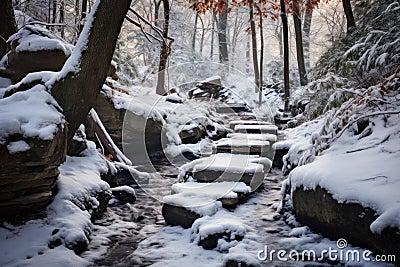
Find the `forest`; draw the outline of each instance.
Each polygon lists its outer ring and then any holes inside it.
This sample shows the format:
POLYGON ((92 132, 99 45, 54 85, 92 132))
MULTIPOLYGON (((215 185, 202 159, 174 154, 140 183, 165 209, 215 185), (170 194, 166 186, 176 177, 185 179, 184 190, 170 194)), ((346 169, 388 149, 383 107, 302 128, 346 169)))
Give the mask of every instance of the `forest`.
POLYGON ((400 0, 38 0, 0 0, 0 266, 219 266, 223 267, 298 266, 400 266, 400 261, 400 62, 400 0))

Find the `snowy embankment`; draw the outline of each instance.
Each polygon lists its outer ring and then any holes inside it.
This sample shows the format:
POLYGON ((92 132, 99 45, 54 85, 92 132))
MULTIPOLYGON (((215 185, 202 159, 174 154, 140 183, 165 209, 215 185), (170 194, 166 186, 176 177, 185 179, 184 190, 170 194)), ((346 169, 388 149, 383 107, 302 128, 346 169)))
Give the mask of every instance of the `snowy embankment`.
POLYGON ((44 218, 31 220, 21 225, 4 224, 0 231, 0 265, 5 266, 85 266, 90 263, 76 255, 72 249, 79 250, 85 249, 89 242, 89 237, 92 230, 91 218, 96 216, 97 212, 105 208, 104 198, 108 200, 111 196, 111 191, 109 185, 101 179, 100 174, 108 172, 108 165, 104 157, 99 154, 92 142, 88 142, 88 149, 83 152, 81 157, 68 157, 65 163, 60 166, 60 175, 57 182, 58 192, 53 201, 47 208, 44 218))
POLYGON ((399 18, 397 13, 400 8, 398 1, 376 1, 364 9, 365 14, 359 22, 357 28, 323 56, 312 72, 316 79, 307 86, 311 101, 304 114, 310 118, 319 117, 300 126, 286 131, 287 141, 275 143, 276 147, 286 147, 290 149, 284 160, 283 172, 290 173, 287 184, 291 187, 291 195, 296 215, 320 223, 320 228, 334 227, 337 233, 349 232, 349 238, 359 239, 359 244, 368 245, 379 251, 389 249, 394 240, 399 240, 400 218, 400 180, 398 163, 400 158, 400 91, 400 76, 398 72, 400 33, 398 29, 399 18), (324 199, 307 211, 307 207, 299 205, 300 198, 304 202, 318 197, 319 192, 323 192, 324 199), (365 212, 354 212, 355 219, 345 216, 346 207, 361 207, 365 212), (332 207, 331 214, 319 215, 313 212, 314 207, 322 213, 332 207), (395 231, 390 242, 383 236, 390 231, 395 231), (341 224, 346 220, 353 223, 346 230, 341 224), (360 232, 349 231, 352 226, 357 227, 358 221, 360 232), (336 204, 323 201, 331 197, 336 204), (333 218, 330 222, 326 217, 333 218), (334 206, 339 208, 333 211, 334 206))
MULTIPOLYGON (((381 84, 364 89, 339 89, 331 96, 331 100, 343 93, 349 94, 348 100, 343 103, 340 107, 329 111, 322 116, 299 127, 286 131, 286 136, 293 139, 275 145, 291 147, 288 153, 284 158, 284 171, 290 172, 288 182, 296 216, 307 221, 312 220, 316 223, 343 235, 350 232, 351 236, 342 236, 356 243, 366 246, 370 246, 377 251, 389 253, 396 253, 391 243, 398 238, 398 233, 390 236, 391 241, 384 241, 384 247, 372 239, 377 237, 387 240, 383 235, 389 231, 399 232, 400 226, 400 196, 398 192, 400 185, 399 167, 400 153, 400 115, 399 104, 400 94, 398 90, 400 83, 399 73, 389 77, 381 84), (355 208, 354 213, 357 218, 343 218, 348 209, 341 208, 335 212, 344 213, 335 215, 337 225, 333 225, 322 215, 317 215, 297 201, 308 201, 311 196, 315 202, 320 189, 324 190, 340 205, 356 204, 364 208, 366 214, 373 213, 370 217, 362 212, 358 214, 355 208), (366 232, 361 234, 365 241, 350 229, 358 225, 348 225, 349 229, 338 229, 347 223, 341 219, 352 221, 363 220, 365 215, 366 232)), ((330 216, 328 209, 335 205, 321 202, 320 207, 330 216)), ((358 229, 364 229, 360 224, 358 229)))

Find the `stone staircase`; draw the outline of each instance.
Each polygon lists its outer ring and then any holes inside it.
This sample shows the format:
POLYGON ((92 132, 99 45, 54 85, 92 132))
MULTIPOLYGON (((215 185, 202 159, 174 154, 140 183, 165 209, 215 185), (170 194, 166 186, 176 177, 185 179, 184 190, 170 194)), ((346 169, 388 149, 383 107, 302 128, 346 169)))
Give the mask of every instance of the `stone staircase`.
MULTIPOLYGON (((198 222, 210 224, 205 228, 215 225, 213 218, 222 212, 227 214, 242 203, 246 202, 249 196, 255 192, 271 169, 275 151, 272 145, 277 141, 277 127, 267 122, 247 119, 230 121, 229 126, 232 131, 227 137, 213 142, 213 155, 197 159, 180 167, 179 182, 171 186, 171 195, 164 197, 163 201, 162 214, 167 225, 175 226, 179 225, 185 228, 198 228, 198 222), (200 221, 203 216, 206 220, 200 221)), ((213 231, 208 235, 200 231, 193 231, 196 236, 198 232, 197 244, 206 249, 215 249, 219 238, 226 238, 228 229, 213 226, 213 231)), ((242 237, 238 235, 238 243, 242 237)))

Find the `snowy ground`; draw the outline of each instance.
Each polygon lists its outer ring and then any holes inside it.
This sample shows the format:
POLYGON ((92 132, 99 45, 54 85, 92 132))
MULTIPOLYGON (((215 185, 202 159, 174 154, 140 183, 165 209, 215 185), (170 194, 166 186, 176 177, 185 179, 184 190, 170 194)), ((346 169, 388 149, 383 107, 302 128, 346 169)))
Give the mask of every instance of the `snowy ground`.
MULTIPOLYGON (((279 261, 276 255, 271 259, 263 259, 266 245, 268 251, 275 250, 285 250, 287 254, 293 249, 300 253, 304 250, 315 250, 319 256, 323 250, 338 249, 336 242, 323 237, 310 231, 308 227, 300 226, 294 220, 294 225, 290 226, 281 219, 277 220, 273 219, 276 209, 280 203, 280 187, 283 177, 279 174, 279 170, 273 170, 266 180, 264 187, 260 190, 246 203, 240 206, 233 212, 222 210, 210 217, 206 216, 189 229, 178 227, 162 226, 162 222, 152 219, 160 216, 160 203, 143 203, 146 207, 139 208, 145 212, 152 208, 155 214, 145 216, 147 220, 152 220, 152 224, 141 225, 141 230, 133 230, 138 235, 125 234, 126 238, 120 238, 108 252, 104 258, 97 262, 96 266, 127 266, 220 266, 230 259, 242 260, 255 266, 308 266, 309 262, 289 260, 285 262, 279 261), (224 226, 236 233, 244 234, 244 239, 240 242, 220 242, 218 248, 211 250, 206 250, 197 245, 196 235, 192 234, 204 226, 201 231, 210 233, 224 226)), ((349 266, 387 266, 383 264, 371 264, 367 262, 350 262, 330 261, 326 257, 319 263, 314 263, 318 266, 328 266, 342 264, 349 266)), ((356 250, 361 254, 364 250, 356 247, 348 246, 346 250, 356 250)), ((120 227, 111 225, 111 228, 118 232, 120 227)), ((138 214, 138 210, 133 208, 132 214, 138 214)), ((118 216, 114 214, 112 220, 118 220, 118 216)))

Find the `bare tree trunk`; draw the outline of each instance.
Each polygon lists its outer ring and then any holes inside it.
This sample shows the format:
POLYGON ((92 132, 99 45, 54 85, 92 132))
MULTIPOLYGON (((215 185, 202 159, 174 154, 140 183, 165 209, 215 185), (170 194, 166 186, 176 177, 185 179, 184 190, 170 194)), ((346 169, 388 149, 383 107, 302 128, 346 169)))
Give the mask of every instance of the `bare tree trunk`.
POLYGON ((154 24, 157 28, 158 27, 159 19, 159 10, 161 2, 161 0, 154 0, 154 6, 155 4, 154 13, 154 24))
POLYGON ((210 60, 213 60, 214 48, 214 38, 215 26, 215 22, 216 16, 213 10, 212 15, 212 20, 211 37, 211 43, 210 56, 210 60))
POLYGON ((192 53, 195 54, 195 49, 196 37, 197 27, 198 19, 199 15, 198 12, 196 12, 195 19, 193 34, 192 39, 192 53))
POLYGON ((54 24, 55 24, 57 20, 56 21, 57 17, 57 0, 52 0, 52 21, 50 21, 54 24))
POLYGON ((259 72, 260 70, 259 78, 260 82, 259 80, 259 104, 261 107, 262 101, 262 96, 263 78, 263 66, 264 50, 264 46, 263 27, 263 19, 261 10, 259 7, 260 17, 260 63, 259 72))
POLYGON ((76 48, 70 58, 72 59, 79 55, 80 60, 74 63, 77 65, 71 71, 71 66, 68 66, 68 60, 61 73, 64 71, 68 73, 56 81, 51 90, 52 94, 62 109, 68 123, 68 141, 70 141, 74 135, 80 124, 84 122, 90 110, 94 105, 98 94, 103 85, 110 64, 122 23, 129 8, 131 0, 108 1, 100 0, 96 10, 93 10, 94 14, 94 19, 91 25, 85 24, 85 30, 90 28, 88 36, 81 35, 77 43, 83 43, 87 40, 86 44, 82 49, 76 48), (107 25, 107 30, 104 29, 104 25, 107 25))
POLYGON ((81 10, 80 23, 81 21, 80 28, 80 32, 82 32, 84 25, 84 21, 86 17, 87 11, 87 0, 82 0, 81 10))
POLYGON ((14 11, 13 7, 12 0, 0 0, 0 59, 6 54, 7 50, 7 45, 6 43, 7 39, 17 31, 17 28, 14 15, 14 11))
POLYGON ((252 48, 253 66, 255 81, 256 86, 255 87, 256 94, 259 90, 259 67, 258 63, 257 46, 256 30, 255 25, 254 17, 253 4, 253 0, 252 2, 251 0, 249 9, 250 19, 250 26, 251 32, 252 48))
POLYGON ((238 20, 239 14, 237 9, 235 13, 235 18, 233 30, 231 46, 231 67, 234 68, 234 58, 236 51, 237 41, 239 32, 238 27, 238 20))
POLYGON ((347 25, 347 31, 348 33, 351 32, 351 28, 354 27, 356 27, 355 20, 353 14, 350 0, 342 0, 344 12, 346 17, 347 25))
POLYGON ((251 62, 250 55, 250 42, 251 36, 249 33, 249 35, 246 42, 246 73, 249 74, 250 72, 250 60, 251 62))
POLYGON ((284 84, 285 98, 284 109, 285 111, 289 111, 290 90, 289 77, 289 43, 288 28, 288 24, 286 11, 285 0, 280 0, 281 14, 282 23, 283 37, 283 43, 284 71, 284 84))
POLYGON ((305 64, 304 60, 303 43, 301 24, 300 16, 299 11, 299 6, 297 0, 292 0, 293 8, 293 18, 295 31, 296 51, 298 67, 300 82, 302 86, 306 85, 308 82, 306 74, 305 64))
MULTIPOLYGON (((60 9, 59 7, 60 11, 59 22, 60 24, 64 24, 64 21, 65 17, 64 19, 65 5, 64 0, 61 0, 60 5, 60 9)), ((64 38, 65 36, 65 27, 63 26, 61 26, 60 33, 61 33, 61 37, 64 38)))
POLYGON ((170 10, 169 1, 167 0, 162 0, 163 4, 164 14, 164 22, 163 33, 164 41, 163 41, 160 53, 160 57, 157 82, 156 91, 157 94, 162 95, 165 93, 165 71, 169 54, 170 54, 170 44, 167 43, 169 26, 169 22, 170 10))
POLYGON ((200 45, 200 54, 202 57, 203 49, 204 42, 205 32, 205 27, 203 19, 200 15, 199 18, 202 25, 202 31, 200 45))
POLYGON ((225 63, 229 61, 228 51, 227 34, 227 16, 228 4, 226 3, 223 8, 221 14, 219 14, 218 27, 219 50, 220 57, 220 61, 221 63, 225 63))
POLYGON ((310 38, 311 26, 313 10, 311 9, 310 11, 305 13, 304 17, 303 28, 303 33, 304 33, 303 37, 304 51, 304 55, 306 70, 309 69, 310 69, 310 38))

